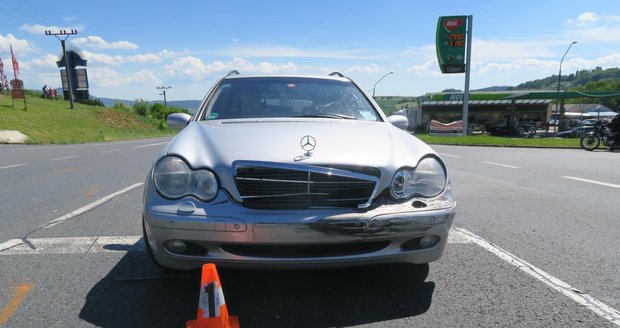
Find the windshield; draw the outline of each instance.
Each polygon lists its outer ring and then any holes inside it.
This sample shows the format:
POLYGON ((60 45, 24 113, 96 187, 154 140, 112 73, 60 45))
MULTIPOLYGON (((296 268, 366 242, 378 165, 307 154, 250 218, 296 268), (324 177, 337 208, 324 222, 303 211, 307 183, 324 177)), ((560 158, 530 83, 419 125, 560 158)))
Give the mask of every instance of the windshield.
POLYGON ((202 120, 211 120, 245 118, 290 117, 316 117, 378 121, 380 117, 374 108, 356 86, 349 82, 311 78, 273 78, 246 78, 225 80, 219 86, 214 96, 209 102, 202 120))

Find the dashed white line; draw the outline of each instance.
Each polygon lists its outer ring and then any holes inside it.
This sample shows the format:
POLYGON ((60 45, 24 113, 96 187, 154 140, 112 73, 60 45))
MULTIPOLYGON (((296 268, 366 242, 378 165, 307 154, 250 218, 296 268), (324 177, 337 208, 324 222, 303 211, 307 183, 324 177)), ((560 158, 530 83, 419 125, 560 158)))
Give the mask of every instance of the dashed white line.
POLYGON ((603 186, 615 188, 620 189, 620 185, 603 182, 583 178, 567 176, 562 176, 563 178, 577 181, 589 183, 603 186))
POLYGON ((514 169, 519 169, 522 167, 514 166, 512 165, 499 163, 493 162, 491 162, 485 161, 481 163, 497 166, 514 169))
POLYGON ((461 234, 463 238, 467 239, 512 265, 545 284, 554 290, 566 296, 577 303, 584 306, 596 314, 616 325, 620 327, 620 312, 600 301, 561 280, 539 268, 525 261, 465 229, 459 228, 453 228, 451 233, 461 234))
POLYGON ((161 143, 148 144, 137 146, 132 147, 135 148, 142 148, 147 147, 158 146, 163 145, 169 143, 167 142, 159 142, 161 143))
POLYGON ((74 155, 72 156, 68 156, 59 158, 51 159, 51 161, 57 161, 69 159, 76 158, 80 156, 74 155))
POLYGON ((16 164, 12 165, 4 166, 0 167, 0 169, 5 169, 17 167, 29 165, 27 164, 16 164))

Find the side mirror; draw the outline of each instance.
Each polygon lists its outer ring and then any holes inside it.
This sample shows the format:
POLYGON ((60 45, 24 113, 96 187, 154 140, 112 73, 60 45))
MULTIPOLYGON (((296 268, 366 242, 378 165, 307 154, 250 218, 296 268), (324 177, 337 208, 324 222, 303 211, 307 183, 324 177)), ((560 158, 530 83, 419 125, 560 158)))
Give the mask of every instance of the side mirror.
POLYGON ((407 129, 409 124, 408 120, 405 116, 399 115, 393 115, 388 117, 389 122, 395 126, 403 130, 407 129))
POLYGON ((182 129, 187 126, 191 118, 191 116, 187 114, 183 113, 171 113, 167 118, 167 122, 168 126, 174 128, 178 129, 182 129))

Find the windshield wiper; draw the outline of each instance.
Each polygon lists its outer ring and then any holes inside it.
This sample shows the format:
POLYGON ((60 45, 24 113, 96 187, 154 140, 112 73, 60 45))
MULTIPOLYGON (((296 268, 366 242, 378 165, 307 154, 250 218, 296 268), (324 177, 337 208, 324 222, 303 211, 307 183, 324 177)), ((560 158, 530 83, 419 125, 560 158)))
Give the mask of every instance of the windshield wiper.
POLYGON ((294 116, 294 117, 298 117, 317 118, 328 118, 347 119, 351 119, 355 120, 356 118, 352 116, 341 114, 325 113, 321 113, 323 114, 311 114, 294 116))

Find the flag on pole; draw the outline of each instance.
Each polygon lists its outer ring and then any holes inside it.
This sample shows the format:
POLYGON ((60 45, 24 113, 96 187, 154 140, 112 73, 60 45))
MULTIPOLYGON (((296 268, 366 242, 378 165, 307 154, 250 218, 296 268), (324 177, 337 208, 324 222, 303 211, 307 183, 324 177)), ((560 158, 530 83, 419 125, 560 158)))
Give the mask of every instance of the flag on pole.
MULTIPOLYGON (((2 60, 0 57, 0 85, 4 88, 8 83, 7 78, 4 72, 4 69, 2 60)), ((1 89, 0 91, 2 91, 1 89)))
POLYGON ((11 54, 12 56, 12 60, 14 75, 14 76, 16 80, 19 74, 19 65, 17 59, 14 54, 12 47, 12 45, 10 45, 11 54))

